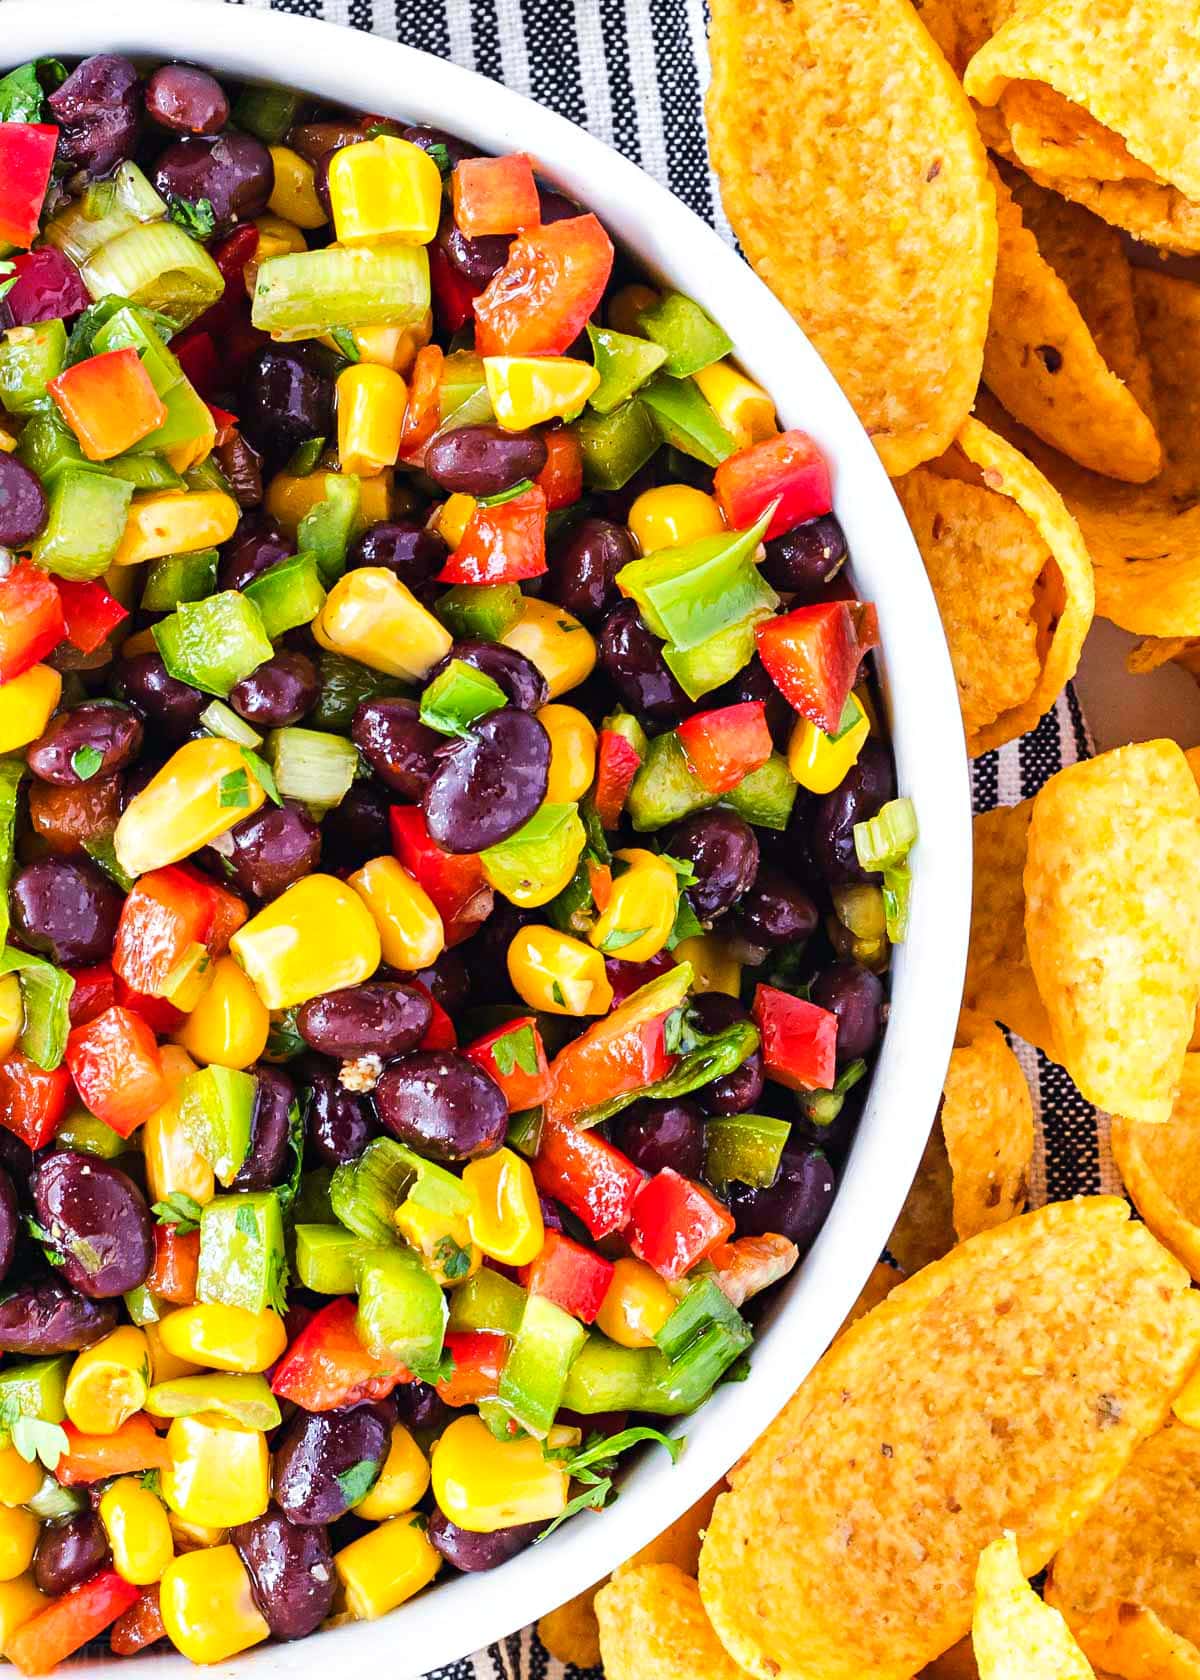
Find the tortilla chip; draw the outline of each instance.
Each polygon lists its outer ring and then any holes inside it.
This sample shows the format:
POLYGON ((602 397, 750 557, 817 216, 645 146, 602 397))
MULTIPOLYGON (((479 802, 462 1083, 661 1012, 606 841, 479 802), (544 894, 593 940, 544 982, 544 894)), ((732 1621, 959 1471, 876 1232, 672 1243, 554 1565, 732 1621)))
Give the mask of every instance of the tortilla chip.
POLYGON ((977 419, 966 419, 952 449, 933 465, 919 468, 897 481, 896 488, 924 560, 937 601, 955 670, 969 751, 973 756, 1015 739, 1037 724, 1073 675, 1094 613, 1091 565, 1078 529, 1058 494, 1031 463, 977 419))
POLYGON ((996 215, 984 149, 962 87, 906 0, 715 0, 710 38, 712 79, 707 106, 711 152, 727 214, 751 264, 802 325, 849 397, 893 477, 945 451, 970 409, 980 375, 996 255, 996 215))
POLYGON ((614 1571, 614 1578, 618 1578, 633 1569, 648 1564, 670 1564, 691 1576, 696 1575, 703 1534, 710 1520, 715 1502, 725 1485, 723 1481, 712 1488, 657 1537, 614 1571))
POLYGON ((732 1491, 718 1499, 700 1557, 702 1600, 723 1643, 746 1670, 766 1680, 905 1680, 968 1632, 976 1560, 985 1543, 1009 1528, 1018 1534, 1025 1573, 1042 1568, 1102 1496, 1141 1439, 1159 1427, 1200 1348, 1200 1296, 1191 1292, 1185 1270, 1137 1223, 1124 1199, 1099 1197, 1052 1204, 973 1238, 907 1281, 835 1343, 731 1478, 732 1491))
POLYGON ((1185 1057, 1179 1089, 1168 1125, 1164 1126, 1113 1117, 1111 1139, 1113 1156, 1126 1189, 1146 1224, 1200 1282, 1200 1054, 1185 1057))
MULTIPOLYGON (((1085 1621, 1077 1619, 1072 1629, 1076 1639, 1095 1667, 1098 1678, 1108 1672, 1125 1680, 1200 1680, 1200 1651, 1192 1643, 1168 1629, 1154 1612, 1126 1603, 1109 1605, 1102 1613, 1085 1621)), ((1047 1584, 1046 1602, 1055 1602, 1053 1586, 1047 1584)))
POLYGON ((606 1582, 602 1581, 541 1617, 537 1625, 538 1636, 552 1656, 563 1664, 584 1668, 596 1667, 601 1659, 598 1625, 594 1609, 594 1598, 606 1582))
MULTIPOLYGON (((1108 1616, 1112 1607, 1125 1604, 1153 1611, 1170 1632, 1197 1645, 1200 1637, 1200 1432, 1173 1422, 1142 1444, 1084 1523, 1055 1556, 1051 1574, 1053 1599, 1072 1627, 1084 1628, 1090 1620, 1108 1616)), ((1105 1656, 1105 1665, 1115 1667, 1112 1657, 1105 1656)))
POLYGON ((939 1114, 932 1128, 907 1197, 887 1241, 887 1250, 911 1276, 954 1248, 952 1173, 945 1139, 941 1126, 939 1114))
POLYGON ((1011 146, 1022 166, 1036 168, 1049 177, 1099 181, 1156 181, 1155 172, 1133 156, 1119 136, 1104 128, 1088 112, 1044 84, 1033 82, 1012 82, 1003 91, 998 104, 1008 128, 1011 146))
POLYGON ((1014 0, 915 0, 916 8, 922 22, 960 79, 974 54, 996 31, 1013 11, 1014 0))
POLYGON ((1028 800, 1014 806, 997 808, 974 817, 974 884, 968 960, 963 1001, 965 1007, 1000 1023, 1056 1060, 1051 1024, 1037 989, 1025 939, 1025 893, 1023 877, 1033 802, 1028 800))
POLYGON ((842 1335, 853 1324, 873 1310, 904 1279, 905 1273, 895 1266, 881 1259, 873 1267, 837 1334, 842 1335))
MULTIPOLYGON (((1010 413, 1044 440, 1093 471, 1140 484, 1158 474, 1162 454, 1152 422, 1126 384, 1107 364, 1067 286, 1040 250, 1034 233, 1023 221, 1021 207, 996 174, 1000 248, 982 379, 1010 413)), ((1132 319, 1132 292, 1124 256, 1118 249, 1115 259, 1125 267, 1132 319)))
POLYGON ((596 1598, 605 1680, 716 1680, 746 1680, 740 1669, 720 1644, 702 1605, 696 1581, 671 1564, 642 1565, 613 1580, 596 1598))
POLYGON ((921 1671, 921 1680, 978 1680, 978 1669, 971 1640, 969 1636, 955 1643, 947 1652, 936 1658, 921 1671))
POLYGON ((1065 768, 1048 781, 1034 800, 1024 874, 1026 938, 1033 970, 1063 1064, 1088 1101, 1137 1121, 1168 1119, 1200 1000, 1200 791, 1180 747, 1165 739, 1121 748, 1065 768))
POLYGON ((1008 1534, 986 1546, 980 1557, 976 1573, 976 1595, 971 1637, 981 1680, 1094 1680, 1092 1668, 1070 1632, 1061 1614, 1041 1601, 1027 1582, 1013 1535, 1008 1534))

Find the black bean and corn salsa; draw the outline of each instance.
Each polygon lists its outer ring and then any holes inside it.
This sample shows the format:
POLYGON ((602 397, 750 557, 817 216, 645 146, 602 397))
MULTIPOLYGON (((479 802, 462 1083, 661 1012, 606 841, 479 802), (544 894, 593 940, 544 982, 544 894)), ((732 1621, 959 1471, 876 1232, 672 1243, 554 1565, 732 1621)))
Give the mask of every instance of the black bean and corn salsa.
POLYGON ((164 1639, 199 1664, 396 1608, 442 1570, 490 1570, 613 1492, 618 1457, 696 1406, 745 1367, 757 1301, 808 1250, 827 1215, 884 1023, 890 947, 905 935, 914 811, 897 789, 869 673, 876 614, 854 596, 825 460, 730 358, 731 339, 692 299, 645 281, 589 212, 541 182, 528 155, 484 156, 448 134, 167 63, 151 69, 105 55, 22 65, 0 79, 0 1649, 24 1675, 42 1674, 98 1636, 126 1655, 164 1639))

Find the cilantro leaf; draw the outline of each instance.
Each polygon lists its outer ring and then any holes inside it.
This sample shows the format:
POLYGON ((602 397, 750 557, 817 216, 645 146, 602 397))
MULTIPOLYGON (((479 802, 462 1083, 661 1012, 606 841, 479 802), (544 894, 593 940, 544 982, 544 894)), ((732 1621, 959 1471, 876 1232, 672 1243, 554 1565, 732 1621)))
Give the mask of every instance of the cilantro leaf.
POLYGON ((435 1263, 441 1270, 447 1282, 455 1282, 467 1277, 471 1268, 471 1257, 470 1250, 461 1246, 453 1237, 447 1234, 440 1238, 434 1246, 432 1256, 435 1263))
POLYGON ((689 860, 680 859, 665 852, 659 854, 662 861, 670 866, 677 875, 681 891, 696 884, 698 879, 693 863, 689 860))
POLYGON ((201 1205, 186 1192, 176 1191, 170 1193, 164 1200, 154 1203, 151 1209, 160 1225, 174 1226, 179 1235, 184 1235, 198 1228, 202 1213, 201 1205))
POLYGON ((614 954, 640 939, 650 930, 643 927, 631 930, 614 929, 602 942, 600 946, 601 951, 610 955, 614 954))
POLYGON ((14 1419, 9 1427, 12 1444, 21 1458, 30 1463, 39 1460, 48 1471, 54 1472, 63 1453, 69 1451, 70 1443, 63 1426, 39 1418, 23 1415, 14 1419))
POLYGON ((259 1241, 259 1228, 253 1212, 249 1207, 243 1204, 236 1209, 235 1226, 237 1232, 256 1243, 259 1241))
POLYGON ((103 763, 103 754, 93 746, 83 745, 72 754, 70 764, 82 783, 90 780, 99 770, 103 763))
POLYGON ((329 335, 337 345, 339 350, 346 360, 352 363, 360 363, 361 355, 350 329, 344 326, 333 327, 329 335))
POLYGON ((200 243, 210 239, 216 229, 216 214, 211 200, 204 196, 194 201, 176 196, 169 199, 168 218, 200 243))
POLYGON ((492 1047, 493 1058, 500 1075, 507 1077, 518 1067, 527 1076, 536 1076, 538 1069, 537 1043, 533 1026, 528 1023, 509 1031, 495 1041, 492 1047))
POLYGON ((4 259, 0 264, 0 302, 16 284, 17 274, 15 263, 4 259))
POLYGON ((506 489, 478 499, 476 504, 481 507, 491 507, 504 504, 522 495, 533 487, 532 480, 525 478, 506 489))
POLYGON ((551 990, 552 1000, 561 1008, 566 1008, 566 998, 561 985, 558 980, 553 980, 551 990))
POLYGON ((288 1309, 288 1298, 287 1293, 290 1276, 286 1255, 282 1251, 276 1250, 271 1253, 269 1260, 270 1270, 267 1293, 269 1306, 282 1317, 286 1316, 288 1309))
POLYGON ((305 1128, 303 1116, 299 1102, 293 1100, 288 1109, 288 1145, 292 1153, 292 1165, 287 1182, 276 1188, 282 1213, 286 1216, 293 1207, 299 1192, 305 1143, 305 1128))
POLYGON ((444 180, 452 172, 453 166, 448 149, 444 143, 436 142, 427 148, 428 154, 436 164, 444 180))
POLYGON ((687 893, 681 892, 678 900, 675 921, 667 941, 667 950, 672 950, 684 940, 703 935, 704 929, 696 916, 687 893))
POLYGON ((344 1470, 336 1473, 335 1479, 346 1503, 350 1507, 357 1505, 366 1495, 377 1480, 380 1473, 380 1465, 374 1459, 365 1459, 344 1470))
POLYGON ((656 1442, 667 1450, 673 1464, 677 1462, 684 1449, 686 1437, 671 1437, 649 1426, 635 1426, 606 1438, 594 1434, 579 1448, 544 1448, 544 1456, 555 1460, 574 1478, 580 1478, 584 1471, 605 1476, 614 1467, 619 1456, 634 1446, 646 1441, 656 1442))
POLYGON ((277 805, 282 805, 282 800, 273 771, 265 759, 248 747, 240 748, 242 757, 270 800, 277 805))
POLYGON ((41 123, 43 111, 43 90, 37 74, 37 66, 31 62, 18 67, 0 80, 0 122, 41 123))
POLYGON ((601 1478, 568 1501, 561 1513, 535 1537, 534 1544, 544 1540, 572 1516, 585 1509, 600 1510, 606 1508, 616 1498, 616 1491, 610 1478, 601 1478))
POLYGON ((454 1375, 455 1363, 452 1351, 447 1348, 443 1348, 438 1358, 433 1360, 409 1359, 408 1364, 413 1374, 418 1380, 435 1387, 440 1382, 448 1382, 454 1375))
POLYGON ((25 1222, 28 1232, 41 1249, 44 1256, 50 1264, 60 1268, 64 1262, 65 1256, 54 1238, 33 1216, 28 1215, 25 1222))
POLYGON ((222 777, 218 785, 218 804, 225 808, 244 808, 249 806, 250 799, 248 773, 245 769, 230 772, 222 777))

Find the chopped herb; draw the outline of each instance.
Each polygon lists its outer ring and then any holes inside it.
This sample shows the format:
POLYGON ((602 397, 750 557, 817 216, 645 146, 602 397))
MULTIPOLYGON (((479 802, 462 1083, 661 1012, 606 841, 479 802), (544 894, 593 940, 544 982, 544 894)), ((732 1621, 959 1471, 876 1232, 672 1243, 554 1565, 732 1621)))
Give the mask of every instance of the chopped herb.
POLYGON ((99 770, 103 763, 103 754, 93 746, 85 745, 75 750, 70 760, 72 768, 82 783, 90 780, 99 770))
POLYGON ((523 479, 507 489, 477 499, 477 506, 484 507, 490 507, 500 505, 513 500, 533 488, 533 482, 528 479, 523 479))
POLYGON ((42 59, 21 65, 0 80, 0 123, 40 123, 43 118, 43 95, 59 86, 66 75, 65 67, 57 59, 42 59))
POLYGON ((276 1189, 282 1213, 286 1216, 292 1208, 299 1193, 305 1143, 305 1130, 304 1119, 299 1102, 293 1100, 288 1109, 288 1144, 292 1154, 292 1167, 287 1182, 276 1189))
POLYGON ((168 218, 199 242, 204 242, 212 236, 216 227, 216 215, 211 200, 205 197, 192 201, 177 196, 169 198, 168 218))
POLYGON ((26 1216, 26 1226, 30 1234, 41 1249, 44 1256, 49 1263, 57 1267, 64 1263, 64 1257, 58 1244, 48 1231, 32 1216, 26 1216))
POLYGON ((380 1466, 375 1459, 365 1459, 344 1470, 336 1473, 335 1479, 346 1503, 350 1507, 357 1505, 366 1495, 377 1480, 380 1473, 380 1466))
POLYGON ((635 1426, 606 1438, 594 1434, 587 1439, 582 1448, 544 1448, 544 1456, 558 1461, 571 1477, 582 1480, 585 1472, 593 1476, 606 1474, 613 1469, 620 1455, 634 1446, 650 1440, 661 1445, 667 1450, 673 1464, 677 1462, 684 1449, 686 1437, 671 1437, 649 1426, 635 1426))
POLYGON ((30 1463, 38 1459, 49 1472, 54 1473, 63 1453, 69 1451, 70 1444, 68 1436, 60 1424, 20 1414, 7 1425, 13 1447, 21 1458, 30 1463))
POLYGON ((612 862, 612 854, 608 845, 602 822, 591 795, 587 795, 580 804, 579 813, 584 825, 587 838, 583 856, 605 867, 612 862))
POLYGON ((437 142, 427 147, 428 155, 434 160, 444 180, 452 172, 453 166, 448 149, 444 143, 437 142))
POLYGON ((681 892, 678 900, 675 921, 667 942, 667 949, 672 950, 683 940, 701 936, 705 930, 696 916, 686 892, 681 892))
POLYGON ((241 747, 241 755, 268 797, 275 805, 282 805, 282 800, 273 771, 265 759, 248 747, 241 747))
POLYGON ((678 1055, 684 1053, 689 1046, 690 1036, 686 1018, 687 1012, 686 1005, 678 1005, 666 1018, 664 1025, 664 1047, 669 1055, 678 1055))
POLYGON ((0 301, 4 298, 16 283, 17 275, 15 264, 10 261, 0 261, 0 301))
POLYGON ((447 1282, 455 1282, 467 1277, 471 1269, 471 1255, 470 1250, 459 1245, 451 1235, 444 1235, 435 1245, 433 1251, 433 1260, 440 1269, 447 1282))
POLYGON ((186 1192, 176 1191, 169 1194, 164 1200, 154 1203, 151 1209, 160 1225, 174 1226, 179 1235, 184 1235, 198 1228, 202 1212, 201 1205, 186 1192))
POLYGON ((585 626, 581 623, 572 621, 564 618, 560 618, 555 622, 565 635, 578 632, 584 630, 585 626))
POLYGON ((413 1359, 407 1362, 415 1378, 432 1386, 452 1380, 456 1364, 451 1349, 444 1348, 436 1361, 413 1359))
POLYGON ((269 1306, 282 1317, 286 1316, 289 1306, 287 1292, 290 1274, 288 1264, 284 1253, 276 1251, 270 1255, 270 1274, 267 1293, 269 1306))
MULTIPOLYGON (((361 356, 350 328, 343 326, 338 326, 331 330, 330 335, 347 361, 358 364, 361 360, 361 356)), ((320 450, 316 456, 319 460, 320 450)), ((325 441, 321 439, 322 446, 325 441)))
POLYGON ((160 1472, 156 1467, 142 1473, 139 1479, 142 1486, 147 1490, 157 1495, 161 1490, 160 1472))
POLYGON ((309 1046, 300 1034, 296 1025, 297 1011, 295 1007, 284 1012, 271 1023, 266 1048, 267 1059, 275 1061, 287 1061, 305 1052, 309 1046))
POLYGON ((259 1227, 252 1210, 248 1206, 242 1205, 236 1210, 235 1227, 237 1232, 255 1242, 259 1241, 259 1227))
POLYGON ((552 983, 551 991, 552 999, 559 1007, 566 1008, 566 998, 560 983, 556 979, 552 983))
POLYGON ((685 889, 697 884, 698 878, 693 863, 689 860, 680 859, 665 852, 659 854, 662 861, 669 865, 677 876, 680 889, 685 889))
POLYGON ((632 944, 650 931, 646 926, 632 930, 616 929, 601 942, 600 950, 606 954, 612 955, 632 944))
POLYGON ((510 1031, 495 1041, 493 1048, 493 1058, 500 1073, 504 1076, 510 1076, 516 1066, 528 1076, 535 1076, 538 1071, 537 1045, 533 1027, 527 1023, 510 1031))
MULTIPOLYGON (((302 477, 309 476, 316 469, 323 453, 326 441, 325 436, 317 436, 307 440, 298 446, 287 465, 286 472, 289 476, 302 477)), ((334 329, 334 334, 340 331, 344 333, 345 329, 334 329)))
POLYGON ((599 1510, 607 1507, 616 1498, 616 1491, 610 1478, 601 1478, 570 1500, 559 1515, 535 1537, 534 1545, 545 1539, 572 1516, 585 1509, 599 1510))
POLYGON ((248 774, 246 770, 231 771, 222 777, 218 785, 218 804, 224 808, 244 808, 249 806, 250 800, 248 774))

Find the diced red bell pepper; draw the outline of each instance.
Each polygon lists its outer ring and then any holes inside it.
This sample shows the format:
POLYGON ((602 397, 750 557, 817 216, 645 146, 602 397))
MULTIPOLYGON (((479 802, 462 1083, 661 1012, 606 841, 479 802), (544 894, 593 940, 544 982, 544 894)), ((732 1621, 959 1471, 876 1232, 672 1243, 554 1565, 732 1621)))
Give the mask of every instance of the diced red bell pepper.
POLYGON ((215 429, 215 446, 220 447, 231 441, 236 434, 238 423, 238 416, 212 403, 206 403, 215 429))
POLYGON ((197 871, 193 871, 186 866, 181 866, 209 892, 212 905, 212 920, 205 942, 211 957, 216 959, 226 954, 232 937, 247 919, 248 911, 245 902, 233 893, 213 882, 207 880, 197 871))
MULTIPOLYGON (((26 560, 21 560, 0 582, 0 683, 10 681, 37 663, 64 638, 66 626, 60 593, 55 578, 26 560)), ((0 124, 0 133, 9 125, 0 124)))
POLYGON ((342 1296, 317 1313, 291 1344, 273 1373, 272 1390, 277 1396, 291 1400, 308 1411, 328 1411, 369 1399, 384 1399, 399 1382, 408 1380, 408 1373, 400 1365, 389 1365, 373 1357, 359 1340, 355 1328, 356 1306, 354 1299, 342 1296))
POLYGON ((246 918, 245 903, 187 865, 170 865, 141 876, 124 902, 114 944, 113 969, 135 991, 153 997, 165 996, 177 985, 196 945, 204 946, 212 958, 223 954, 233 934, 246 918))
POLYGON ((67 1068, 63 1066, 50 1070, 43 1069, 19 1051, 14 1051, 0 1063, 0 1125, 14 1134, 32 1150, 41 1149, 50 1143, 66 1110, 71 1081, 67 1068))
POLYGON ((200 1233, 198 1229, 181 1233, 175 1225, 156 1224, 154 1228, 155 1260, 144 1284, 154 1294, 176 1305, 185 1306, 195 1304, 200 1250, 200 1233))
POLYGON ((65 639, 81 653, 90 654, 96 651, 115 628, 129 616, 128 610, 99 581, 59 579, 58 586, 65 623, 65 639))
POLYGON ((70 366, 47 384, 46 390, 77 439, 87 459, 104 462, 129 449, 163 426, 168 413, 135 349, 128 347, 99 354, 70 366))
POLYGON ((492 1332, 448 1332, 443 1345, 453 1355, 454 1369, 450 1377, 439 1380, 436 1386, 438 1395, 448 1406, 459 1407, 498 1396, 500 1376, 508 1353, 509 1338, 503 1334, 492 1332))
POLYGON ((68 1036, 65 1059, 80 1097, 88 1110, 124 1137, 129 1137, 135 1129, 168 1100, 170 1090, 163 1074, 157 1041, 151 1028, 141 1017, 118 1005, 83 1026, 72 1029, 68 1036))
POLYGON ((110 1646, 114 1654, 120 1656, 132 1656, 166 1636, 162 1617, 158 1582, 142 1589, 136 1602, 117 1619, 113 1626, 110 1638, 110 1646))
POLYGON ((548 354, 561 354, 570 347, 602 299, 612 269, 614 252, 611 240, 598 219, 591 213, 538 227, 519 236, 511 246, 507 262, 475 302, 476 348, 482 356, 548 354))
POLYGON ((100 1634, 138 1601, 142 1589, 126 1580, 113 1569, 103 1569, 52 1600, 46 1608, 18 1627, 7 1639, 4 1655, 25 1676, 45 1675, 100 1634))
POLYGON ((118 1002, 113 972, 109 964, 103 963, 89 968, 70 971, 74 986, 69 1002, 69 1019, 72 1027, 86 1024, 118 1002))
POLYGON ((436 1050, 456 1048, 458 1043, 457 1032, 451 1017, 435 998, 429 988, 422 982, 414 977, 409 977, 407 982, 425 995, 431 1007, 432 1015, 430 1025, 418 1048, 425 1050, 436 1050))
POLYGON ((755 628, 756 642, 760 659, 774 683, 795 710, 830 735, 836 733, 864 655, 878 644, 878 625, 874 607, 853 602, 831 601, 796 609, 784 615, 766 619, 755 628))
POLYGON ((544 1119, 537 1153, 531 1165, 537 1187, 560 1202, 583 1222, 593 1237, 598 1239, 625 1228, 631 1216, 634 1199, 644 1177, 636 1165, 599 1135, 548 1117, 544 1119))
POLYGON ((115 1002, 139 1016, 150 1026, 157 1035, 163 1036, 174 1032, 187 1015, 167 999, 139 992, 129 985, 118 975, 115 979, 115 1002))
POLYGON ((795 1091, 832 1090, 836 1077, 837 1016, 806 1000, 760 983, 756 988, 752 1013, 760 1032, 764 1069, 768 1078, 795 1091))
POLYGON ((447 945, 452 946, 469 937, 491 913, 494 900, 493 890, 487 883, 478 854, 451 854, 444 851, 430 838, 424 815, 418 806, 393 806, 389 809, 393 850, 398 860, 430 897, 442 918, 447 945))
POLYGON ((618 1095, 639 1090, 665 1077, 675 1060, 665 1047, 665 1020, 679 998, 673 997, 664 1006, 661 1000, 662 988, 656 985, 635 992, 603 1018, 592 1023, 557 1055, 551 1066, 551 1089, 545 1103, 546 1117, 564 1121, 572 1119, 618 1095))
POLYGON ((11 245, 29 248, 37 235, 40 218, 53 167, 59 132, 57 126, 14 122, 0 123, 0 239, 11 245))
POLYGON ((634 745, 622 733, 603 728, 599 733, 597 745, 597 767, 593 798, 597 813, 604 829, 613 829, 619 824, 632 783, 641 764, 641 756, 634 745))
POLYGON ((490 1075, 504 1093, 510 1113, 542 1105, 549 1091, 550 1081, 549 1068, 536 1017, 529 1015, 512 1020, 465 1047, 464 1054, 490 1075), (532 1073, 522 1066, 519 1058, 536 1063, 532 1073))
POLYGON ((677 736, 693 771, 709 792, 720 794, 730 791, 748 775, 762 766, 771 756, 773 745, 765 714, 765 704, 760 701, 748 701, 693 715, 678 727, 677 736))
POLYGON ((811 437, 795 428, 760 441, 728 457, 714 472, 714 492, 731 529, 750 528, 771 503, 778 502, 766 532, 767 541, 810 519, 832 511, 831 482, 827 463, 811 437))
POLYGON ((171 1460, 165 1439, 158 1435, 148 1414, 137 1411, 114 1432, 103 1435, 85 1434, 69 1421, 63 1425, 68 1439, 68 1447, 59 1460, 54 1474, 63 1486, 86 1485, 114 1476, 154 1468, 165 1469, 171 1460))
POLYGON ((594 1322, 612 1280, 615 1268, 611 1261, 560 1232, 547 1230, 542 1250, 533 1261, 519 1270, 519 1280, 529 1292, 549 1299, 565 1311, 586 1323, 594 1322))
POLYGON ((540 204, 531 161, 525 153, 514 153, 503 156, 468 158, 457 163, 451 178, 453 214, 458 228, 469 238, 509 234, 535 226, 540 222, 540 204))
POLYGON ((399 455, 403 457, 422 449, 436 429, 440 418, 440 398, 444 359, 444 353, 439 345, 431 343, 422 347, 416 354, 409 382, 407 401, 401 427, 399 455))
POLYGON ((556 428, 543 432, 542 437, 547 449, 547 463, 535 480, 545 496, 548 511, 554 511, 573 504, 583 495, 583 462, 582 449, 575 432, 567 428, 556 428))
POLYGON ((726 1241, 736 1228, 733 1216, 707 1189, 670 1168, 663 1168, 642 1185, 634 1202, 628 1238, 632 1252, 670 1282, 679 1279, 709 1253, 726 1241))
POLYGON ((244 270, 257 252, 261 232, 255 223, 248 221, 236 228, 212 253, 213 259, 225 280, 227 289, 233 288, 241 293, 244 270))
POLYGON ((448 335, 453 335, 471 320, 474 301, 480 295, 482 288, 459 273, 449 261, 439 242, 435 242, 426 248, 428 253, 432 302, 438 329, 448 335))
POLYGON ((535 484, 518 496, 491 507, 480 502, 471 515, 460 542, 438 576, 438 581, 449 584, 492 584, 517 582, 539 576, 547 570, 545 537, 547 505, 543 491, 535 484))
POLYGON ((207 400, 217 387, 220 371, 220 362, 212 336, 206 332, 197 332, 193 330, 173 342, 172 348, 187 378, 203 399, 207 400))

